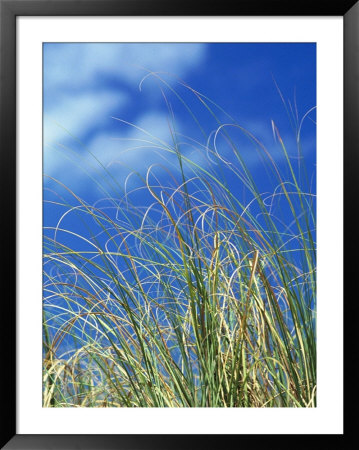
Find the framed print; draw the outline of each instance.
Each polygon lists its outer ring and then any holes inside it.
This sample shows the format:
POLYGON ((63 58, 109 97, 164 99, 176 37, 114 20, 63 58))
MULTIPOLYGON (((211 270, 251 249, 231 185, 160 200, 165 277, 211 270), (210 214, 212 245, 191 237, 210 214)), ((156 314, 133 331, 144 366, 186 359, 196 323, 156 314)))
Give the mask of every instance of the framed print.
MULTIPOLYGON (((185 2, 139 1, 12 1, 1 1, 1 160, 4 201, 2 228, 4 261, 3 337, 4 413, 1 444, 6 448, 86 448, 153 449, 210 447, 271 442, 288 447, 294 437, 303 444, 328 438, 342 447, 352 421, 344 416, 344 284, 347 290, 355 276, 344 275, 344 208, 346 204, 347 257, 355 252, 354 184, 357 168, 358 73, 357 50, 359 5, 352 0, 328 8, 323 2, 290 4, 286 2, 261 2, 199 6, 185 2)), ((345 302, 349 344, 354 338, 348 320, 354 321, 353 302, 345 302)))

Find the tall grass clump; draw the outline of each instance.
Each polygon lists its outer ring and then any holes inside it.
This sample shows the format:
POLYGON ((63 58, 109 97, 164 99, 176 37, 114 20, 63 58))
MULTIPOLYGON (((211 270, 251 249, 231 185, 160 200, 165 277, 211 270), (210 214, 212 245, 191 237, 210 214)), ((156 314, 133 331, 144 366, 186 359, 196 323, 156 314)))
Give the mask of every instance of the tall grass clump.
MULTIPOLYGON (((294 138, 289 149, 272 121, 274 152, 228 116, 221 123, 218 118, 224 114, 217 105, 181 82, 177 91, 160 79, 168 108, 168 125, 171 135, 170 144, 151 135, 151 130, 141 130, 143 137, 121 145, 134 152, 140 147, 153 148, 163 159, 162 163, 149 165, 144 173, 133 171, 123 184, 94 155, 93 160, 99 168, 93 184, 103 192, 102 200, 90 203, 60 181, 51 178, 53 196, 45 197, 45 208, 55 206, 61 211, 55 225, 44 229, 43 328, 43 406, 51 407, 316 407, 316 304, 315 196, 305 164, 300 137, 303 122, 292 118, 294 138), (185 137, 177 130, 170 95, 188 112, 204 139, 185 137), (197 110, 185 101, 185 93, 191 96, 216 125, 211 133, 201 124, 197 110), (272 191, 261 191, 264 172, 273 185, 272 191), (261 164, 260 180, 257 165, 261 164), (130 179, 136 180, 129 189, 130 179)), ((119 127, 137 127, 118 119, 119 127)))

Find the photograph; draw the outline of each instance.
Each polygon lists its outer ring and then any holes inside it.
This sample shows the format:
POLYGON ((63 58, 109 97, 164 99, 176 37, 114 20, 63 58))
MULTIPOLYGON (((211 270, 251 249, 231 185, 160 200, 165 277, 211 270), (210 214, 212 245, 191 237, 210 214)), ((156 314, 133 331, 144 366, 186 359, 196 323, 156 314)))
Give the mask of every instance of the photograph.
POLYGON ((317 47, 315 42, 206 42, 200 43, 44 42, 42 48, 43 151, 42 406, 46 408, 281 408, 317 408, 316 199, 316 147, 317 47))

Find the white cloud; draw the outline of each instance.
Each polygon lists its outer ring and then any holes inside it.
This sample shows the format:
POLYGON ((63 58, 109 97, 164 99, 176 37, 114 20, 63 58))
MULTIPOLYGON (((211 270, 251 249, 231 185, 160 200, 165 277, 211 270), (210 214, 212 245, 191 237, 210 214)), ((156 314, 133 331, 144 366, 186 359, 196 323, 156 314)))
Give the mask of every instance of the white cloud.
MULTIPOLYGON (((46 174, 69 179, 80 176, 81 171, 70 165, 65 156, 66 152, 61 146, 80 149, 73 137, 78 139, 107 166, 118 157, 119 142, 112 139, 118 137, 154 139, 133 128, 125 130, 124 126, 119 124, 119 134, 109 132, 111 116, 126 118, 126 106, 131 100, 131 89, 137 87, 147 70, 169 72, 181 77, 205 62, 206 44, 96 44, 78 43, 76 44, 45 44, 44 51, 44 168, 46 174)), ((150 131, 152 135, 166 140, 170 138, 166 117, 155 109, 157 104, 153 96, 161 96, 160 90, 145 89, 143 94, 147 99, 147 109, 136 120, 136 125, 150 131)), ((142 170, 148 166, 150 162, 156 160, 154 152, 148 148, 124 153, 122 162, 142 170)), ((92 167, 94 159, 82 150, 81 159, 92 158, 92 167)), ((124 148, 123 142, 120 147, 124 148)))
POLYGON ((55 146, 68 144, 73 138, 84 139, 89 131, 93 132, 100 128, 108 121, 111 121, 110 117, 123 107, 126 103, 126 96, 123 94, 115 94, 110 91, 99 92, 82 92, 75 96, 68 95, 64 95, 55 107, 49 108, 44 112, 44 137, 45 169, 48 174, 54 171, 55 167, 58 162, 57 153, 52 150, 55 146))
POLYGON ((164 71, 172 73, 180 77, 185 75, 187 71, 203 63, 207 47, 203 44, 167 44, 163 43, 153 44, 124 44, 116 43, 112 44, 92 43, 62 44, 50 44, 45 44, 45 60, 44 83, 46 92, 52 89, 67 88, 71 90, 96 84, 102 76, 137 85, 148 70, 153 71, 164 71))
POLYGON ((110 91, 106 92, 84 92, 75 96, 67 95, 62 98, 55 108, 48 109, 44 114, 44 145, 53 145, 64 140, 69 133, 79 138, 83 137, 89 129, 89 123, 92 130, 94 125, 98 128, 104 121, 109 119, 119 108, 122 109, 126 102, 126 95, 115 95, 110 91))
POLYGON ((91 186, 86 183, 87 173, 98 180, 103 179, 106 169, 115 177, 117 182, 122 184, 130 173, 135 171, 145 176, 149 167, 154 164, 161 164, 167 168, 176 170, 176 157, 173 153, 166 151, 166 147, 171 147, 173 144, 166 114, 159 112, 147 112, 136 120, 135 126, 111 119, 117 125, 117 130, 113 126, 109 132, 98 127, 98 132, 86 143, 86 147, 76 151, 77 146, 74 141, 68 143, 69 149, 62 149, 58 146, 49 150, 45 159, 45 173, 55 177, 59 176, 64 183, 68 184, 70 188, 79 190, 84 186, 88 192, 91 186))
POLYGON ((118 121, 118 132, 114 131, 110 133, 104 132, 99 132, 91 141, 88 145, 89 150, 93 156, 89 155, 89 160, 94 161, 94 157, 113 173, 123 181, 130 172, 135 170, 144 175, 149 167, 153 164, 163 163, 167 164, 174 160, 174 156, 164 148, 173 145, 170 130, 168 124, 166 115, 158 112, 146 113, 137 120, 135 127, 118 121))

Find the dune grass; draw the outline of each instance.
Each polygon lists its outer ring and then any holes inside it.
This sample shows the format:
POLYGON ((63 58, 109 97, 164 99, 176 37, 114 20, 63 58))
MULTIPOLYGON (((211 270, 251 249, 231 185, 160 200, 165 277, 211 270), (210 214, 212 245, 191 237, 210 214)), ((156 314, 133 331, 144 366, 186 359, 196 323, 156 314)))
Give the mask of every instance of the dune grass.
MULTIPOLYGON (((278 165, 264 144, 230 118, 227 123, 219 123, 214 111, 219 108, 201 94, 183 85, 217 122, 217 127, 205 144, 181 135, 175 129, 175 117, 169 104, 169 125, 172 135, 172 143, 163 142, 148 134, 141 140, 127 145, 156 147, 172 164, 149 167, 145 176, 136 173, 137 185, 133 190, 124 190, 104 167, 99 168, 119 193, 109 195, 104 187, 104 201, 90 204, 59 181, 51 180, 67 196, 45 201, 56 204, 65 211, 54 227, 44 230, 43 385, 43 406, 48 407, 316 407, 316 301, 315 197, 306 178, 305 158, 292 159, 274 123, 273 132, 282 161, 278 165), (234 131, 241 133, 263 161, 274 186, 273 191, 262 193, 257 186, 256 170, 245 164, 244 149, 237 146, 234 131), (207 159, 205 165, 182 149, 184 140, 207 159), (66 228, 66 217, 74 216, 81 230, 66 228), (230 153, 225 154, 219 144, 222 139, 230 153)), ((301 122, 295 125, 295 152, 301 152, 300 135, 301 122)), ((179 93, 171 91, 181 101, 179 93)))

